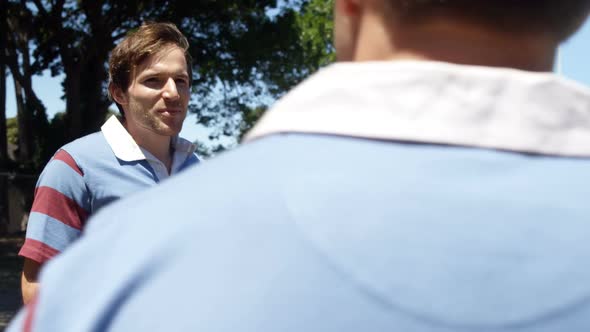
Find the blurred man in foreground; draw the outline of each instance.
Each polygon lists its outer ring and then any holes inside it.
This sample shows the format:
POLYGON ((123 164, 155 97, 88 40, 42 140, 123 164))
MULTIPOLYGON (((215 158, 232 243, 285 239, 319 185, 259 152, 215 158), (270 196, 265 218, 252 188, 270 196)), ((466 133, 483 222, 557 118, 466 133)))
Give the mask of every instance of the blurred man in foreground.
POLYGON ((45 270, 41 281, 49 285, 12 325, 12 332, 27 327, 37 331, 466 331, 587 331, 590 327, 590 270, 585 264, 590 258, 590 206, 587 202, 590 185, 590 90, 551 74, 556 49, 588 16, 590 1, 512 0, 481 1, 465 0, 335 0, 335 42, 339 63, 325 68, 280 100, 248 136, 250 142, 198 169, 189 171, 164 184, 106 209, 91 222, 87 236, 45 270), (198 212, 190 202, 199 202, 198 212))

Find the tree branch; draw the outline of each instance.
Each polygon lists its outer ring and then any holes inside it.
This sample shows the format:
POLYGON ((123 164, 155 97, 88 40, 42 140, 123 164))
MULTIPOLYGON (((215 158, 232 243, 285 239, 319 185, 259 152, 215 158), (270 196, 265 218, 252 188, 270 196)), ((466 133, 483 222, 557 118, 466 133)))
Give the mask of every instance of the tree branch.
MULTIPOLYGON (((44 17, 48 17, 48 13, 46 9, 43 5, 40 0, 33 0, 34 4, 36 5, 37 9, 44 17)), ((21 1, 23 2, 23 7, 25 1, 21 1)))

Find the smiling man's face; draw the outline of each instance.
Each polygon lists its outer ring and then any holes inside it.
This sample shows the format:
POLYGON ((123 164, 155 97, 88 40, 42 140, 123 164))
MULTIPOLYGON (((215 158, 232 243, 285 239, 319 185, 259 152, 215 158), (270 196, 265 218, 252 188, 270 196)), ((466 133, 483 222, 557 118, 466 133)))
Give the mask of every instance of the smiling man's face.
POLYGON ((170 46, 144 60, 135 70, 132 74, 132 79, 127 91, 122 92, 123 103, 119 103, 124 107, 127 127, 135 127, 141 131, 147 130, 162 136, 176 136, 181 131, 183 122, 186 116, 190 94, 190 80, 188 76, 187 64, 183 49, 176 46, 170 46))

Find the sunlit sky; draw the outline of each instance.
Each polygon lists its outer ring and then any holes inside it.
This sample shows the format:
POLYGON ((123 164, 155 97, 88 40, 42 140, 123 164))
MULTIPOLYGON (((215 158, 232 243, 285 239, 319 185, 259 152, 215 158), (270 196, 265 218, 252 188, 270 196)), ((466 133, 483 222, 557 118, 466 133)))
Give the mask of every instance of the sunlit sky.
MULTIPOLYGON (((556 71, 565 76, 588 86, 590 86, 590 19, 575 36, 574 36, 561 47, 556 67, 556 71)), ((44 76, 37 76, 33 78, 33 87, 39 97, 47 108, 49 118, 52 118, 54 114, 65 109, 65 104, 61 97, 63 93, 61 83, 63 76, 51 77, 47 71, 44 76)), ((202 140, 207 136, 207 132, 195 124, 196 120, 195 116, 189 115, 186 120, 181 135, 191 141, 202 140)), ((12 117, 16 115, 16 110, 14 92, 14 88, 11 77, 7 82, 7 117, 12 117)))

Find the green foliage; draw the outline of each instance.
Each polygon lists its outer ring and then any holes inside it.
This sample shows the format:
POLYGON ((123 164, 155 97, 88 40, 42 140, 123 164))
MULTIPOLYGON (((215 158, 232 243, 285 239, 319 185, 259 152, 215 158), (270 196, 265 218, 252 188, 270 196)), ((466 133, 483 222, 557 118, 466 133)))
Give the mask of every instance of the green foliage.
POLYGON ((254 126, 259 119, 263 116, 267 109, 267 107, 261 106, 250 110, 242 114, 242 121, 240 127, 239 140, 241 141, 246 133, 254 126))
POLYGON ((16 116, 11 118, 8 118, 6 122, 7 132, 7 139, 8 143, 14 145, 18 145, 18 124, 16 116))
POLYGON ((302 8, 297 17, 296 22, 297 28, 299 32, 299 36, 303 51, 303 56, 305 59, 305 66, 310 73, 315 71, 321 67, 333 62, 335 59, 335 51, 333 45, 333 32, 334 28, 333 21, 333 10, 334 0, 309 0, 302 8))
MULTIPOLYGON (((66 74, 63 84, 67 112, 57 115, 49 124, 47 120, 34 129, 45 139, 49 140, 39 158, 54 152, 55 148, 80 135, 97 130, 103 121, 110 103, 106 97, 106 64, 109 52, 122 37, 145 21, 167 21, 175 23, 186 35, 190 43, 190 51, 194 61, 193 96, 190 111, 197 115, 199 123, 212 130, 211 137, 216 143, 208 147, 213 151, 225 148, 217 139, 223 136, 238 139, 251 127, 273 101, 320 67, 333 61, 333 49, 331 45, 333 1, 307 0, 205 0, 196 2, 155 0, 145 1, 86 0, 24 1, 9 1, 14 12, 25 12, 32 53, 31 75, 49 69, 53 75, 66 74)), ((40 117, 34 121, 43 122, 40 117)))
MULTIPOLYGON (((61 147, 66 139, 66 133, 65 112, 59 112, 54 117, 44 131, 52 134, 43 137, 43 142, 36 142, 36 146, 37 148, 31 160, 26 161, 21 161, 21 168, 36 171, 43 167, 54 152, 61 147)), ((19 134, 17 117, 13 117, 6 120, 8 144, 9 143, 18 147, 19 141, 19 134)))
MULTIPOLYGON (((11 118, 7 118, 6 122, 7 132, 7 140, 8 144, 18 147, 19 145, 19 136, 18 121, 16 116, 11 118)), ((19 161, 20 162, 13 161, 9 161, 8 165, 4 165, 7 169, 14 170, 18 170, 19 172, 32 173, 36 173, 38 166, 34 164, 35 160, 34 156, 31 160, 19 161)), ((17 151, 17 159, 18 157, 18 148, 17 151)))
MULTIPOLYGON (((311 0, 303 3, 295 13, 292 30, 296 36, 297 49, 293 49, 293 52, 289 54, 289 62, 284 64, 288 71, 298 73, 290 80, 285 80, 278 90, 276 96, 284 93, 295 84, 320 68, 329 64, 335 61, 335 51, 333 45, 333 8, 334 0, 311 0)), ((256 107, 246 109, 242 113, 238 136, 240 141, 247 132, 251 129, 267 110, 267 105, 261 105, 256 107)))
POLYGON ((214 144, 216 145, 205 144, 202 142, 194 142, 196 149, 195 151, 199 157, 206 160, 226 150, 228 149, 222 144, 214 144))
POLYGON ((236 59, 235 64, 230 61, 221 66, 229 65, 226 69, 220 72, 212 72, 216 75, 210 83, 221 82, 217 85, 206 84, 208 91, 203 93, 202 99, 211 103, 197 103, 190 109, 199 115, 200 122, 209 127, 217 128, 211 138, 216 138, 222 135, 241 138, 256 122, 272 102, 315 71, 336 60, 332 41, 333 29, 333 0, 304 0, 281 9, 275 17, 259 14, 262 19, 259 23, 249 22, 250 29, 241 33, 231 32, 235 36, 232 59, 236 59), (241 80, 231 80, 232 75, 237 68, 251 69, 242 72, 241 80))
POLYGON ((240 115, 256 107, 265 106, 306 76, 294 63, 293 58, 302 54, 295 22, 296 14, 293 8, 277 9, 277 14, 272 16, 268 14, 270 8, 276 5, 276 1, 212 1, 206 10, 200 7, 186 23, 196 32, 189 35, 195 67, 195 77, 193 93, 194 104, 191 105, 191 112, 197 114, 200 123, 207 127, 214 128, 212 138, 223 136, 238 137, 240 130, 240 115), (215 12, 212 16, 208 11, 215 12))

